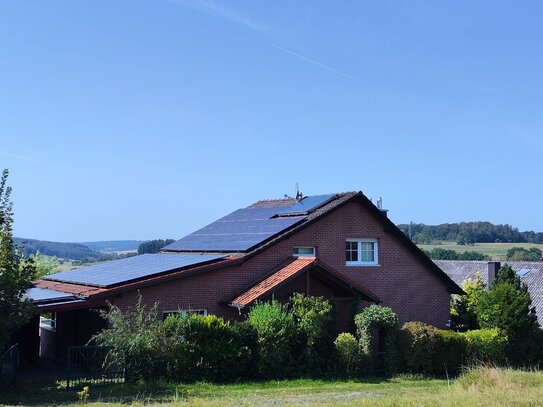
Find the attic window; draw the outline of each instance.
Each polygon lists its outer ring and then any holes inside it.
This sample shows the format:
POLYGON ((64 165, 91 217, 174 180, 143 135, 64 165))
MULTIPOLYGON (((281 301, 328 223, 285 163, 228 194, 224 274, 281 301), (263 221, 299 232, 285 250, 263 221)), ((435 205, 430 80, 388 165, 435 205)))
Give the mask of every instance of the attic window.
POLYGON ((346 266, 367 266, 378 265, 378 243, 377 239, 346 239, 346 266))
POLYGON ((517 271, 517 275, 521 277, 525 277, 531 270, 530 268, 521 268, 521 269, 517 271))
POLYGON ((296 257, 315 257, 316 252, 316 248, 314 247, 294 247, 293 250, 293 256, 296 257))

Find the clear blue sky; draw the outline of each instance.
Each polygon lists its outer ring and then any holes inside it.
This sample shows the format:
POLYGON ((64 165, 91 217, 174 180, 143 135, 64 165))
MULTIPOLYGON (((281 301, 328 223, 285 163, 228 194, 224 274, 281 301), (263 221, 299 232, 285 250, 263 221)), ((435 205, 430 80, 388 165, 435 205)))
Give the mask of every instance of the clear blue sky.
POLYGON ((257 200, 292 194, 297 180, 304 195, 361 189, 370 198, 382 197, 392 220, 398 223, 413 221, 431 224, 468 220, 488 220, 543 232, 541 173, 543 146, 543 2, 398 0, 335 1, 97 0, 90 1, 0 0, 0 167, 9 169, 15 207, 15 235, 24 237, 62 241, 125 239, 178 238, 233 210, 257 200))

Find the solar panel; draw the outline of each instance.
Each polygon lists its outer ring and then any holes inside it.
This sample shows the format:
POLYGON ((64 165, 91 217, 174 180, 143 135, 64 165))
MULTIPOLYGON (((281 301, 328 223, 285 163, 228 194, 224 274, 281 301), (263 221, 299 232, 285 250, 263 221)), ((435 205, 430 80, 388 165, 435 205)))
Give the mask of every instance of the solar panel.
POLYGON ((223 221, 248 220, 265 219, 269 219, 276 215, 280 211, 282 211, 289 207, 289 205, 285 206, 279 206, 264 208, 247 208, 239 209, 233 212, 218 220, 216 222, 223 221))
POLYGON ((74 295, 67 293, 57 291, 53 290, 35 287, 29 289, 25 292, 24 297, 34 302, 42 302, 55 300, 56 301, 63 299, 75 299, 74 295))
POLYGON ((218 260, 226 257, 221 255, 198 255, 172 254, 160 253, 158 254, 145 254, 118 260, 111 261, 91 266, 48 275, 42 278, 44 279, 79 284, 83 284, 101 287, 106 287, 144 278, 170 271, 191 266, 200 265, 218 260))
POLYGON ((286 229, 304 220, 306 217, 296 217, 265 219, 244 219, 237 211, 230 215, 237 214, 231 218, 228 216, 217 221, 165 247, 164 250, 183 251, 245 251, 286 229))
POLYGON ((307 213, 322 206, 334 198, 337 194, 328 194, 324 195, 307 196, 300 201, 294 204, 284 208, 277 212, 278 216, 294 214, 298 214, 307 213))

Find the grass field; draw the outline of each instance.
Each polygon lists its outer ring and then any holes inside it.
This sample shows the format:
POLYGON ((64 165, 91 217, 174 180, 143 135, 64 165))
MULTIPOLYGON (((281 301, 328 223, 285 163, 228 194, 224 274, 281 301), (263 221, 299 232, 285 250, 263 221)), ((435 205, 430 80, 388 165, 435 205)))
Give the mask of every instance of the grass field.
POLYGON ((477 243, 473 245, 459 245, 454 242, 443 241, 441 242, 435 242, 435 244, 425 245, 418 245, 421 249, 430 250, 434 248, 452 249, 458 252, 473 251, 489 255, 496 260, 505 260, 506 252, 513 247, 522 247, 528 249, 532 247, 537 247, 543 251, 543 244, 521 243, 477 243))
MULTIPOLYGON (((331 406, 463 406, 471 407, 496 406, 539 406, 543 404, 543 373, 493 368, 479 368, 463 374, 459 379, 452 381, 405 376, 401 376, 386 380, 340 381, 296 380, 222 385, 210 384, 136 386, 122 385, 90 387, 90 395, 87 404, 91 406, 119 406, 123 405, 142 406, 247 406, 308 405, 331 406)), ((32 405, 37 406, 80 405, 75 390, 67 391, 50 384, 28 384, 12 388, 10 392, 0 395, 0 402, 4 405, 32 405)))

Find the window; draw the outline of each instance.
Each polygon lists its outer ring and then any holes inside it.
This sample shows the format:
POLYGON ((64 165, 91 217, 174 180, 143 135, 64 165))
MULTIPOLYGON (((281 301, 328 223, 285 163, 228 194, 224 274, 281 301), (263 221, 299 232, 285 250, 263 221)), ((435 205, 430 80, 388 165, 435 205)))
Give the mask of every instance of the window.
POLYGON ((346 265, 359 265, 378 265, 378 241, 375 239, 347 239, 346 244, 346 265))
POLYGON ((293 256, 296 257, 315 257, 315 253, 316 253, 315 247, 294 247, 293 250, 293 256))
POLYGON ((207 309, 178 309, 180 310, 172 311, 164 311, 163 314, 163 320, 164 320, 169 316, 177 315, 181 314, 182 317, 186 317, 192 314, 197 314, 206 316, 209 314, 208 313, 207 309))

